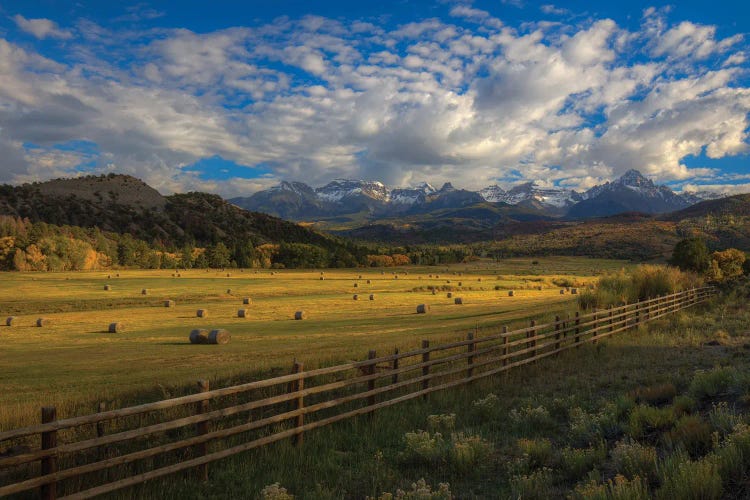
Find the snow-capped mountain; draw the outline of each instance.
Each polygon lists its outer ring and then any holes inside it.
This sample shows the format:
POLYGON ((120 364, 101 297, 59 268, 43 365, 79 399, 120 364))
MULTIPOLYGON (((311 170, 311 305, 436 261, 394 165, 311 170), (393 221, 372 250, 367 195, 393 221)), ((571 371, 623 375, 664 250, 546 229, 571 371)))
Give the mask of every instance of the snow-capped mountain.
POLYGON ((635 170, 630 170, 621 177, 578 194, 575 190, 544 186, 536 182, 528 182, 517 185, 506 191, 498 185, 489 186, 477 192, 457 189, 448 181, 438 190, 427 182, 422 182, 413 187, 390 188, 377 181, 337 179, 319 188, 313 188, 305 183, 282 181, 279 185, 246 198, 236 198, 229 201, 244 208, 298 220, 306 220, 312 217, 328 217, 366 212, 372 216, 388 217, 400 214, 423 214, 438 210, 465 207, 485 202, 508 204, 546 216, 568 216, 575 218, 605 216, 631 211, 662 213, 681 209, 703 200, 721 198, 721 194, 706 192, 686 192, 678 194, 666 186, 658 185, 635 170))
POLYGON ((315 192, 320 199, 332 202, 338 202, 345 198, 355 196, 363 195, 372 199, 387 202, 390 198, 390 190, 385 187, 381 182, 343 179, 337 179, 322 187, 315 189, 315 192))

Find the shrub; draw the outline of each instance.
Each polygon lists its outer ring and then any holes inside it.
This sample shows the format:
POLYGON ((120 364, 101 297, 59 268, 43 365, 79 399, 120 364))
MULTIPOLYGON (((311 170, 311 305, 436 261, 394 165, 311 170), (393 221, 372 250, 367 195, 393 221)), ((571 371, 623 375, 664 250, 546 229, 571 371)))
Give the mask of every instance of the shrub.
POLYGON ((572 497, 574 500, 647 500, 651 498, 646 482, 640 478, 636 477, 630 480, 618 474, 613 480, 609 480, 604 484, 599 484, 595 481, 591 481, 583 485, 577 486, 572 497))
POLYGON ((450 433, 455 427, 455 414, 437 414, 427 416, 427 428, 433 432, 440 432, 444 434, 450 433))
POLYGON ((747 494, 747 475, 750 468, 750 428, 743 424, 739 424, 735 429, 727 438, 719 449, 715 452, 720 474, 728 491, 735 491, 739 492, 744 484, 745 491, 747 494))
POLYGON ((579 448, 566 448, 561 451, 561 466, 567 477, 572 480, 580 478, 593 469, 599 468, 606 460, 607 454, 606 442, 602 440, 595 446, 583 449, 579 448))
POLYGON ((722 478, 719 473, 719 468, 715 457, 709 457, 696 461, 692 461, 679 454, 671 459, 665 461, 665 466, 661 475, 662 486, 657 493, 657 499, 671 500, 675 499, 688 500, 710 500, 722 498, 723 491, 722 478))
POLYGON ((674 248, 670 264, 677 266, 683 270, 703 273, 708 270, 710 258, 708 249, 705 242, 702 238, 694 237, 681 240, 674 248))
POLYGON ((645 387, 640 387, 630 392, 629 396, 634 399, 637 403, 643 403, 651 405, 660 405, 668 403, 675 397, 677 392, 673 383, 664 383, 645 387))
MULTIPOLYGON (((384 493, 376 499, 378 500, 451 500, 453 497, 448 483, 439 483, 438 490, 433 491, 431 486, 423 479, 419 479, 416 483, 412 483, 410 491, 405 491, 398 489, 395 494, 389 493, 384 493)), ((367 500, 372 500, 371 497, 367 497, 367 500)))
POLYGON ((275 483, 270 485, 265 486, 261 491, 261 496, 260 494, 262 500, 293 500, 295 497, 287 492, 286 488, 281 487, 279 483, 275 483))
POLYGON ((643 478, 650 482, 655 482, 657 475, 657 453, 656 448, 649 446, 645 446, 635 441, 619 441, 611 452, 613 464, 618 474, 621 474, 631 479, 638 477, 643 478))
POLYGON ((712 438, 711 427, 697 415, 688 415, 680 418, 677 422, 674 428, 665 435, 665 441, 673 449, 680 447, 686 451, 693 458, 699 457, 710 451, 712 444, 712 438))
POLYGON ((678 268, 661 266, 647 265, 642 265, 635 268, 632 272, 632 280, 633 284, 631 292, 630 299, 633 302, 672 293, 686 289, 696 285, 700 280, 694 275, 680 271, 678 268))
POLYGON ((729 435, 738 425, 743 423, 743 419, 741 415, 735 412, 734 409, 730 409, 728 404, 725 402, 721 402, 717 404, 713 404, 711 409, 708 414, 708 418, 712 428, 722 437, 729 435))
POLYGON ((551 416, 548 410, 543 406, 532 407, 531 404, 517 409, 512 409, 509 413, 509 420, 516 430, 523 432, 538 432, 551 429, 556 426, 556 422, 551 416))
POLYGON ((433 436, 429 431, 418 430, 415 432, 407 432, 404 436, 405 448, 400 457, 402 461, 410 463, 435 463, 439 461, 444 457, 446 445, 442 434, 436 432, 433 436))
POLYGON ((674 413, 676 417, 680 417, 684 415, 692 413, 696 407, 696 402, 692 397, 681 395, 674 398, 672 407, 674 413))
POLYGON ((522 438, 517 441, 517 445, 520 452, 524 457, 530 469, 553 465, 553 451, 552 444, 549 439, 528 439, 522 438))
POLYGON ((556 278, 554 278, 550 281, 556 286, 561 287, 574 287, 576 286, 576 282, 572 279, 567 277, 560 277, 556 278))
POLYGON ((613 404, 607 404, 597 413, 589 413, 582 409, 577 407, 569 411, 570 427, 570 439, 573 444, 583 446, 598 442, 601 438, 610 439, 615 437, 621 433, 621 427, 618 420, 618 407, 613 404))
POLYGON ((484 420, 497 416, 500 399, 494 393, 490 393, 484 398, 478 399, 472 402, 472 410, 478 417, 484 420))
POLYGON ((639 405, 632 410, 629 417, 628 426, 628 433, 631 437, 636 439, 652 437, 656 433, 670 428, 674 424, 675 418, 672 408, 657 408, 645 405, 639 405))
POLYGON ((732 386, 737 375, 737 369, 730 367, 724 368, 716 368, 706 371, 698 371, 694 376, 689 388, 690 395, 698 399, 711 399, 716 397, 721 394, 727 394, 732 386))
POLYGON ((491 453, 493 448, 491 444, 480 437, 475 435, 465 435, 461 433, 452 434, 451 442, 450 459, 452 465, 460 472, 465 473, 482 463, 491 453))
POLYGON ((510 485, 512 494, 512 498, 517 498, 527 500, 545 500, 554 496, 553 475, 551 469, 545 467, 528 474, 513 476, 510 481, 510 485))

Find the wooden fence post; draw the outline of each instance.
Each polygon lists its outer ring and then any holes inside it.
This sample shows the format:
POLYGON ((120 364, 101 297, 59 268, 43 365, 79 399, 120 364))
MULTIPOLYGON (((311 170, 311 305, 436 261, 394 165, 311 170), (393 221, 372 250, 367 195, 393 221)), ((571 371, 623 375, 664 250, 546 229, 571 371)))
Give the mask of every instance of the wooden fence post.
POLYGON ((640 324, 640 305, 641 304, 637 303, 635 305, 635 325, 637 328, 640 324))
MULTIPOLYGON (((41 434, 41 449, 45 450, 57 447, 57 431, 46 431, 41 434)), ((41 459, 41 475, 43 476, 57 472, 57 460, 54 455, 41 459)), ((41 486, 41 496, 42 500, 55 500, 57 497, 57 482, 51 482, 41 486)), ((56 409, 53 405, 41 408, 41 415, 42 423, 50 423, 56 420, 56 409)))
MULTIPOLYGON (((425 363, 429 362, 430 358, 430 353, 429 351, 422 354, 422 362, 425 363)), ((422 369, 422 375, 425 377, 429 375, 430 371, 430 367, 425 365, 422 369)), ((423 340, 421 345, 422 349, 428 349, 430 345, 429 340, 423 340)), ((422 381, 422 389, 425 390, 429 388, 429 379, 427 379, 422 381)), ((427 394, 423 395, 424 400, 427 398, 427 394)))
MULTIPOLYGON (((557 352, 560 348, 560 330, 561 326, 560 323, 561 319, 559 315, 555 316, 555 336, 556 342, 554 348, 557 352)), ((558 351, 555 356, 559 355, 558 351)))
MULTIPOLYGON (((196 414, 208 413, 209 402, 207 398, 196 403, 196 414)), ((204 464, 197 466, 199 480, 204 481, 208 481, 208 464, 204 464)), ((197 435, 204 435, 208 433, 208 421, 203 421, 196 424, 196 431, 197 435)), ((199 380, 197 383, 197 389, 199 393, 209 392, 209 384, 208 380, 199 380)), ((207 442, 196 444, 196 456, 204 456, 207 452, 207 442)))
MULTIPOLYGON (((304 390, 304 378, 301 377, 292 383, 293 392, 299 392, 304 390)), ((292 442, 294 446, 301 446, 304 440, 303 431, 299 431, 292 437, 292 442)), ((292 371, 293 374, 301 374, 304 370, 304 364, 295 360, 292 371)), ((297 410, 304 408, 304 396, 298 396, 294 401, 294 409, 297 410)), ((299 429, 304 425, 304 413, 299 413, 295 419, 295 427, 299 429)))
MULTIPOLYGON (((97 437, 103 437, 104 435, 104 422, 102 421, 98 421, 96 425, 97 435, 97 437)), ((97 412, 100 413, 106 411, 106 403, 102 402, 101 401, 98 405, 97 412)))
MULTIPOLYGON (((473 342, 475 337, 473 332, 468 332, 467 336, 467 340, 471 342, 467 346, 468 353, 473 353, 475 350, 475 343, 473 342)), ((467 358, 467 363, 469 366, 467 370, 467 378, 471 378, 473 375, 473 370, 474 356, 470 354, 467 358)))
MULTIPOLYGON (((533 328, 536 326, 536 321, 531 319, 530 324, 531 331, 530 329, 526 334, 526 338, 531 339, 526 344, 526 348, 528 349, 536 346, 536 340, 532 338, 536 336, 536 329, 533 328)), ((530 356, 532 358, 536 357, 537 353, 536 349, 531 351, 530 356)))
MULTIPOLYGON (((398 347, 397 346, 394 350, 394 354, 396 357, 393 361, 392 367, 394 371, 397 371, 399 367, 399 360, 398 356, 400 351, 398 347)), ((398 373, 394 373, 392 377, 392 384, 397 384, 399 378, 398 373)))
POLYGON ((598 310, 597 308, 593 308, 593 317, 594 321, 593 326, 592 332, 593 330, 592 339, 592 344, 596 344, 597 343, 597 339, 596 339, 598 332, 597 330, 598 326, 598 310))
MULTIPOLYGON (((502 341, 503 345, 502 353, 503 357, 502 362, 502 366, 506 366, 508 363, 508 359, 507 357, 509 353, 509 349, 508 345, 509 341, 507 336, 504 336, 502 341)), ((503 325, 502 330, 503 335, 508 333, 508 327, 503 325)))
POLYGON ((575 314, 575 322, 574 320, 575 328, 574 332, 575 336, 575 343, 579 345, 575 347, 579 348, 580 347, 580 335, 579 337, 580 329, 580 312, 576 311, 575 314))
POLYGON ((611 333, 614 329, 613 322, 613 308, 610 304, 608 313, 609 323, 609 327, 608 331, 611 333))
MULTIPOLYGON (((370 364, 368 367, 368 375, 374 375, 376 370, 375 364, 370 364)), ((376 381, 373 379, 368 381, 368 392, 374 390, 376 381)), ((367 401, 368 406, 371 406, 375 404, 375 395, 370 395, 372 396, 368 396, 367 401)), ((368 353, 368 360, 372 360, 376 358, 376 351, 371 349, 368 353)), ((375 412, 370 412, 369 415, 373 416, 375 412)))

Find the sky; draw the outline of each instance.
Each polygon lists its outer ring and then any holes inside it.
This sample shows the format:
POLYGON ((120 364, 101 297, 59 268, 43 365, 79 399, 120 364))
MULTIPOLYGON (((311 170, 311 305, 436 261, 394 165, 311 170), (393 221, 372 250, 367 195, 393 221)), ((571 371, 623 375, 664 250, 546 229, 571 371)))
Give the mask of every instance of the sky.
POLYGON ((97 0, 0 0, 0 182, 13 184, 89 174, 124 173, 140 178, 165 194, 198 190, 243 197, 286 180, 320 186, 336 178, 379 180, 391 186, 412 186, 424 181, 475 190, 495 183, 505 188, 524 181, 583 190, 634 169, 675 189, 750 193, 750 43, 750 2, 721 0, 668 3, 638 2, 491 0, 384 1, 300 0, 105 2, 97 0))

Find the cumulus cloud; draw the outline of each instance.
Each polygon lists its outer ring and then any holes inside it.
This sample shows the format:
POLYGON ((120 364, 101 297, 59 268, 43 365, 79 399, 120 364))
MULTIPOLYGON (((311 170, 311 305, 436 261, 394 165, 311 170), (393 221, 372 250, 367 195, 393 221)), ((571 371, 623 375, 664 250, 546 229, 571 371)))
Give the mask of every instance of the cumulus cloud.
MULTIPOLYGON (((222 29, 203 33, 182 29, 118 30, 82 20, 75 25, 80 38, 65 40, 66 57, 56 57, 0 39, 0 154, 6 161, 1 181, 22 182, 87 171, 120 171, 140 177, 165 192, 199 189, 230 195, 248 194, 284 179, 320 184, 337 177, 361 177, 403 186, 425 180, 473 188, 504 181, 541 179, 581 190, 637 167, 657 181, 723 185, 712 171, 684 166, 687 155, 719 158, 748 152, 750 89, 742 85, 747 47, 740 37, 719 38, 714 27, 682 21, 671 25, 665 11, 647 10, 639 29, 629 30, 608 19, 591 19, 574 24, 537 23, 509 26, 487 12, 463 3, 446 8, 447 20, 436 17, 396 26, 310 16, 299 19, 281 18, 263 25, 222 29), (206 180, 188 167, 200 159, 217 155, 248 168, 248 179, 206 180), (96 144, 96 151, 77 152, 60 146, 78 141, 96 144), (258 165, 271 174, 258 176, 258 165)), ((551 4, 544 12, 560 15, 551 4)))
POLYGON ((66 30, 60 29, 56 23, 48 19, 42 18, 32 19, 28 19, 17 13, 13 18, 17 26, 22 30, 32 35, 38 39, 52 38, 61 39, 69 39, 73 36, 71 32, 66 30))

